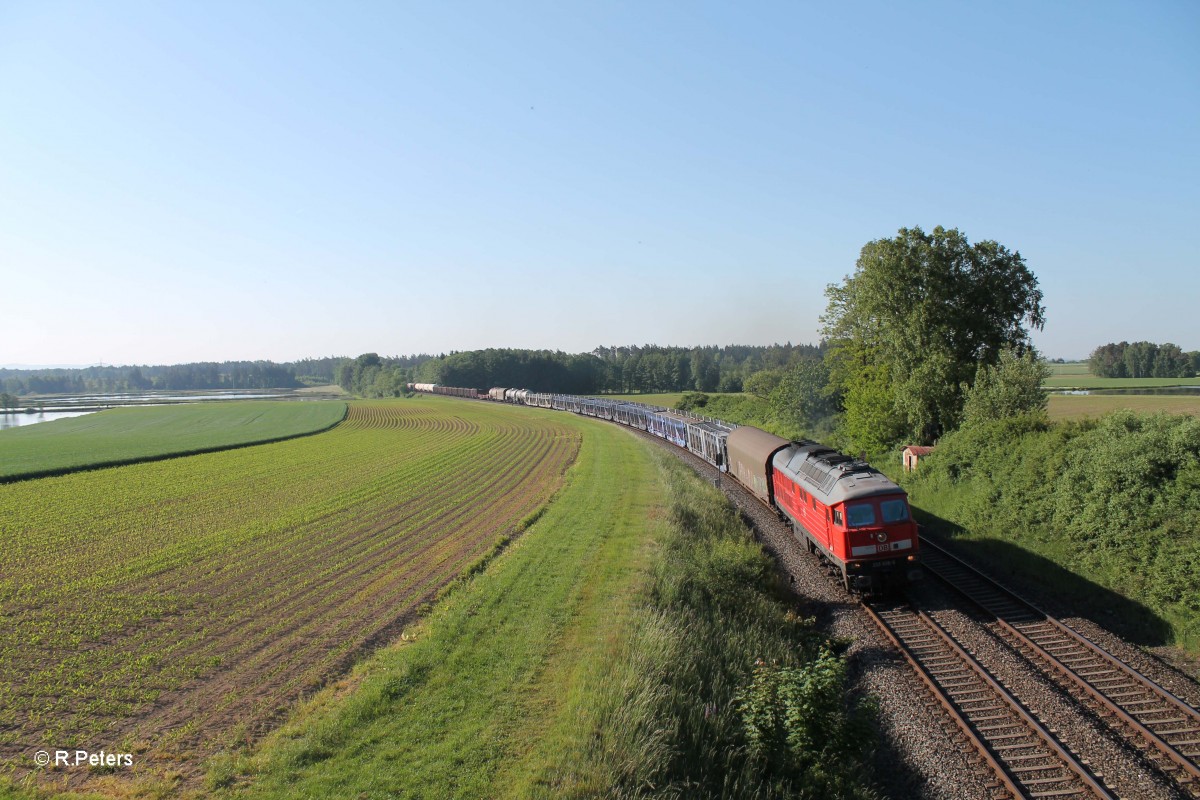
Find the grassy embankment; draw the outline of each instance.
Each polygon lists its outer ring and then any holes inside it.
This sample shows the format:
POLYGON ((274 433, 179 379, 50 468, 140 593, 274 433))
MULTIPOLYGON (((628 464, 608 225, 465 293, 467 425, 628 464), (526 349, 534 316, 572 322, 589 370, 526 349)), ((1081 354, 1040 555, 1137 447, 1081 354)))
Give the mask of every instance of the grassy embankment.
POLYGON ((75 470, 132 463, 277 441, 327 430, 342 420, 347 412, 345 402, 309 402, 233 401, 216 403, 120 408, 0 432, 0 482, 68 473, 75 470))
POLYGON ((221 759, 212 766, 210 786, 232 797, 411 797, 780 796, 803 786, 815 797, 864 796, 856 753, 869 744, 860 715, 845 714, 845 664, 774 596, 774 569, 721 496, 677 463, 619 428, 563 416, 586 432, 582 449, 562 491, 505 555, 448 594, 404 640, 360 665, 348 679, 318 696, 254 754, 221 759))
POLYGON ((1098 420, 1070 423, 1047 423, 1031 419, 1003 420, 946 435, 916 476, 904 480, 915 504, 934 531, 954 539, 969 556, 1041 592, 1053 586, 1053 595, 1139 643, 1150 646, 1172 644, 1200 652, 1200 542, 1194 534, 1200 524, 1200 420, 1190 416, 1142 415, 1122 410, 1098 420))

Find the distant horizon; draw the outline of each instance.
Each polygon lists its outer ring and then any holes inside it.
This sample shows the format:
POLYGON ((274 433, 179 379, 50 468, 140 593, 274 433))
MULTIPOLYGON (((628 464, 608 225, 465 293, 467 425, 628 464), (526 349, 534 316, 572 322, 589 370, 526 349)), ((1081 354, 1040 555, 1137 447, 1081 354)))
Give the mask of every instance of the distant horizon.
MULTIPOLYGON (((354 359, 363 354, 374 352, 382 358, 407 358, 422 355, 428 355, 434 358, 454 352, 473 352, 491 349, 544 350, 574 354, 591 354, 596 348, 580 351, 552 348, 487 347, 468 350, 440 350, 435 353, 400 353, 386 354, 374 349, 351 355, 335 355, 305 356, 295 359, 241 358, 202 359, 191 361, 116 363, 100 362, 88 364, 55 364, 39 365, 17 364, 0 364, 0 370, 38 371, 43 370, 79 370, 99 367, 110 368, 165 367, 199 363, 255 362, 268 362, 276 364, 293 364, 301 361, 332 358, 354 359)), ((761 347, 782 346, 787 342, 776 342, 763 345, 742 343, 695 345, 646 344, 606 345, 602 347, 655 347, 689 349, 709 347, 725 348, 732 347, 761 347)), ((1060 359, 1066 363, 1084 363, 1089 357, 1070 358, 1041 354, 1046 362, 1060 359)), ((817 346, 818 342, 792 342, 793 345, 817 346)), ((1192 348, 1180 345, 1186 353, 1192 348)))

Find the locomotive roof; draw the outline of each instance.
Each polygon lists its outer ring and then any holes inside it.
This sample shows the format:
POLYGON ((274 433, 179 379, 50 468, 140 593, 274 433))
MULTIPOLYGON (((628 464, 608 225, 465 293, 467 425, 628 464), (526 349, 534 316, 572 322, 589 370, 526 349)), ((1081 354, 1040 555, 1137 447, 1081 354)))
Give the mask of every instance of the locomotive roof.
POLYGON ((773 463, 775 467, 822 500, 825 506, 878 495, 902 493, 900 487, 866 462, 811 441, 804 440, 782 450, 774 456, 773 463))

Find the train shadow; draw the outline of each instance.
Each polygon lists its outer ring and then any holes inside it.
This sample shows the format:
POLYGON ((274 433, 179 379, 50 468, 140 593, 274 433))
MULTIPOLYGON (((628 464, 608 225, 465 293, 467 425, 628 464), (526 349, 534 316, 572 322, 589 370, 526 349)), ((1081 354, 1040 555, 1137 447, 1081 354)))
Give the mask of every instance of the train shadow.
MULTIPOLYGON (((912 754, 906 752, 900 743, 904 736, 898 728, 912 722, 911 718, 882 718, 878 720, 880 734, 871 755, 876 780, 887 800, 923 800, 931 795, 927 777, 911 764, 912 754)), ((885 669, 894 669, 907 676, 912 676, 911 670, 900 654, 893 647, 870 645, 856 651, 852 660, 853 668, 860 673, 885 663, 885 669)), ((937 725, 936 719, 931 718, 922 722, 937 725)), ((903 680, 897 674, 884 680, 903 680)))
POLYGON ((1068 570, 1051 560, 1009 541, 998 539, 972 539, 965 536, 967 531, 955 523, 919 509, 914 509, 923 529, 922 533, 993 578, 1009 586, 1054 616, 1081 616, 1135 644, 1150 647, 1170 644, 1173 640, 1170 625, 1150 608, 1138 601, 1122 595, 1068 570))

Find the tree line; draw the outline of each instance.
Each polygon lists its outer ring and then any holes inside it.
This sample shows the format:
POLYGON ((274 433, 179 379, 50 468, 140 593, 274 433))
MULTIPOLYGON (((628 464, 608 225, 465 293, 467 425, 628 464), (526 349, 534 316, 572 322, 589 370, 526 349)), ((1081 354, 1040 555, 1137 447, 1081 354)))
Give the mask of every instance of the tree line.
POLYGON ((240 361, 236 362, 203 362, 174 365, 142 366, 97 366, 75 369, 31 370, 0 369, 0 385, 4 392, 14 395, 43 394, 116 393, 152 390, 169 390, 176 391, 218 389, 256 389, 296 387, 304 385, 297 380, 295 366, 264 361, 240 361))
POLYGON ((1200 373, 1200 351, 1184 352, 1176 345, 1171 343, 1157 344, 1145 341, 1131 343, 1123 341, 1119 343, 1109 343, 1096 348, 1088 359, 1089 371, 1096 376, 1114 378, 1164 378, 1193 377, 1200 373))
POLYGON ((573 394, 742 391, 745 379, 765 369, 782 369, 806 359, 819 359, 823 351, 819 345, 795 345, 790 343, 761 346, 737 345, 686 348, 653 345, 639 346, 602 346, 586 354, 544 350, 496 349, 454 352, 408 366, 372 353, 363 355, 341 368, 337 382, 352 393, 377 396, 405 375, 415 382, 484 389, 499 386, 573 394))

